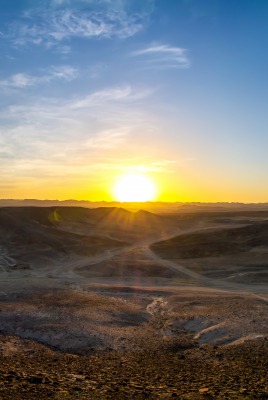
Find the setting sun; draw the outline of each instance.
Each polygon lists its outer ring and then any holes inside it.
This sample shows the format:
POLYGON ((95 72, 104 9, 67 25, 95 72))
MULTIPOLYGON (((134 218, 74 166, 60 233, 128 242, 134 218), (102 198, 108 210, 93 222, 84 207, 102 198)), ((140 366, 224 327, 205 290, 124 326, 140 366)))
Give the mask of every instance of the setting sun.
POLYGON ((114 195, 116 199, 121 202, 143 202, 147 201, 154 200, 156 195, 156 188, 154 183, 151 178, 145 175, 137 174, 127 174, 119 178, 115 184, 114 189, 114 195))

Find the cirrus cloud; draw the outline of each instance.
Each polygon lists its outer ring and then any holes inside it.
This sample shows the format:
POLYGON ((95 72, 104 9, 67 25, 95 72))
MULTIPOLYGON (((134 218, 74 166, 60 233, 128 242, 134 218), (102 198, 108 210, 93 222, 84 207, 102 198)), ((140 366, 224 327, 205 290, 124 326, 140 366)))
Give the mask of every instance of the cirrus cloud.
POLYGON ((23 18, 10 24, 8 33, 5 36, 11 39, 15 45, 43 45, 50 47, 73 38, 85 38, 89 39, 96 38, 104 38, 109 39, 118 37, 122 39, 133 36, 138 32, 143 29, 145 16, 142 14, 129 14, 124 11, 111 10, 95 11, 83 11, 71 9, 61 9, 57 10, 32 10, 25 13, 23 18))
POLYGON ((142 57, 143 60, 152 67, 161 68, 187 68, 191 65, 188 56, 188 50, 180 47, 173 47, 166 44, 161 44, 159 45, 153 45, 140 50, 135 51, 131 53, 131 57, 132 56, 142 57))
POLYGON ((52 66, 42 75, 36 76, 21 72, 14 74, 3 80, 0 80, 0 87, 5 88, 20 89, 39 84, 44 83, 50 83, 51 81, 58 80, 71 81, 78 76, 78 69, 72 66, 66 65, 60 66, 52 66))

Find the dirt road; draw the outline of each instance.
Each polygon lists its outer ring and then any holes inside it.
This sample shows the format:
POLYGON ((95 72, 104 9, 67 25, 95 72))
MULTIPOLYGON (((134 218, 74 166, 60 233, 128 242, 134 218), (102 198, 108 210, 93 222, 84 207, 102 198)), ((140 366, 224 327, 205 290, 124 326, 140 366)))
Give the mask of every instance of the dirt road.
MULTIPOLYGON (((76 269, 103 262, 103 261, 112 260, 115 256, 119 257, 124 256, 125 258, 130 257, 131 259, 133 251, 139 252, 139 254, 143 257, 158 263, 169 269, 182 273, 193 280, 193 284, 200 287, 206 287, 229 291, 258 293, 266 301, 268 301, 268 290, 267 286, 257 285, 250 285, 224 281, 219 279, 212 279, 201 275, 182 265, 170 260, 164 259, 159 256, 150 249, 150 245, 160 239, 160 235, 155 235, 155 236, 124 248, 109 250, 102 254, 92 257, 83 258, 78 260, 68 262, 64 262, 64 265, 59 265, 53 273, 54 276, 63 279, 71 278, 80 281, 81 277, 76 273, 76 269)), ((177 230, 165 237, 161 236, 161 240, 166 240, 183 232, 177 230)))

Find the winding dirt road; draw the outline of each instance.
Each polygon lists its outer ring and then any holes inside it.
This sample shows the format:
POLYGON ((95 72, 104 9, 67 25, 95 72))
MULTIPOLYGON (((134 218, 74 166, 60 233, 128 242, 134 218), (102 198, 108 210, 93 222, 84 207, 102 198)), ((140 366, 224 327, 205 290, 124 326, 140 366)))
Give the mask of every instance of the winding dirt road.
MULTIPOLYGON (((246 292, 252 295, 261 296, 262 300, 268 301, 268 290, 267 286, 257 285, 249 285, 230 282, 218 279, 212 279, 201 275, 182 265, 170 260, 162 258, 152 251, 150 247, 152 244, 160 240, 167 240, 177 235, 187 233, 179 228, 168 234, 163 235, 163 232, 125 247, 108 250, 101 254, 90 257, 75 257, 55 262, 53 267, 44 268, 27 272, 27 277, 34 279, 52 278, 60 282, 65 282, 72 281, 72 284, 76 284, 81 285, 85 279, 75 271, 78 269, 110 260, 114 258, 124 256, 125 259, 133 257, 133 251, 138 253, 142 258, 153 261, 169 269, 180 273, 191 279, 192 281, 190 286, 209 288, 211 289, 238 292, 246 292)), ((16 280, 21 279, 21 274, 8 274, 8 280, 16 280)), ((1 272, 7 274, 6 270, 3 266, 1 272)), ((132 285, 132 282, 126 282, 126 285, 132 285)), ((108 285, 113 283, 107 279, 108 285)), ((201 229, 191 229, 191 231, 196 231, 201 229)), ((211 229, 212 228, 204 228, 200 230, 211 229)), ((177 284, 171 283, 171 287, 177 284)), ((104 278, 101 283, 105 283, 104 278)))
POLYGON ((160 235, 152 237, 132 245, 118 249, 108 250, 104 253, 96 256, 83 258, 75 261, 65 262, 57 267, 53 272, 53 276, 62 279, 72 278, 72 279, 81 281, 81 277, 76 273, 76 269, 103 262, 108 260, 112 260, 115 256, 121 256, 127 257, 128 253, 130 258, 133 251, 137 251, 143 257, 158 263, 169 269, 176 271, 185 275, 193 280, 193 284, 200 287, 207 287, 222 290, 244 292, 250 293, 253 295, 262 295, 263 300, 268 301, 268 290, 267 286, 257 285, 249 285, 230 282, 218 279, 212 279, 201 275, 180 264, 168 259, 163 259, 151 250, 150 246, 160 239, 162 240, 166 240, 184 232, 176 230, 171 234, 164 236, 160 235))

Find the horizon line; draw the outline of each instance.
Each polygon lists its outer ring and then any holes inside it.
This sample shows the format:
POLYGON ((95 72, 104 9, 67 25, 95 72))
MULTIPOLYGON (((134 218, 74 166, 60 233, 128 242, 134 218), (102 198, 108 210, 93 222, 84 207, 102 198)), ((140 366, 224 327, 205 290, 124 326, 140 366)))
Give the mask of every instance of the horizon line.
POLYGON ((268 205, 268 201, 262 202, 252 202, 230 201, 178 201, 147 201, 141 202, 143 201, 137 202, 133 201, 127 202, 122 202, 115 200, 90 200, 80 199, 82 200, 76 199, 46 199, 24 198, 0 198, 0 202, 5 201, 25 201, 48 202, 74 202, 97 203, 106 203, 129 204, 209 204, 226 204, 233 205, 231 204, 246 205, 268 205))

